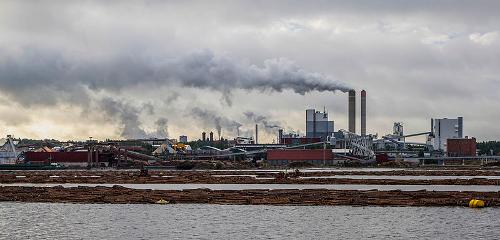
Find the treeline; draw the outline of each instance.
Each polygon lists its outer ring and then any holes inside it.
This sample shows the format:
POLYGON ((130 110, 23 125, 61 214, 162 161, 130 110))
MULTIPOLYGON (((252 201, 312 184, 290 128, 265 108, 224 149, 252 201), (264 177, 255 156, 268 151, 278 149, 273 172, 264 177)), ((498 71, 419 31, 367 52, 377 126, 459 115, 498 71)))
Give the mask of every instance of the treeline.
POLYGON ((477 143, 477 148, 480 156, 481 155, 490 155, 491 153, 491 151, 493 151, 493 155, 497 155, 500 154, 500 141, 484 141, 486 142, 481 142, 477 143))
POLYGON ((231 146, 228 139, 222 139, 221 140, 215 141, 209 142, 211 141, 203 141, 201 140, 191 141, 186 144, 190 145, 193 150, 195 150, 199 148, 204 146, 208 146, 215 147, 222 150, 230 147, 231 146))

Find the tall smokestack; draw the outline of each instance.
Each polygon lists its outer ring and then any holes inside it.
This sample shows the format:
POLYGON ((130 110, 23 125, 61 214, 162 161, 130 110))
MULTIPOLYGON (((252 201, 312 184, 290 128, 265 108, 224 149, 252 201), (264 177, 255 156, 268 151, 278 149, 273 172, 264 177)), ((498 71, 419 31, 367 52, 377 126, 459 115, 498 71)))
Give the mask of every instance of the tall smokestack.
POLYGON ((349 132, 355 133, 356 131, 356 94, 355 90, 350 90, 348 94, 348 124, 349 132))
POLYGON ((258 144, 258 124, 256 124, 255 127, 255 144, 258 144))
POLYGON ((205 142, 206 140, 206 132, 202 132, 202 141, 205 142))
POLYGON ((278 143, 281 144, 283 143, 283 129, 279 129, 278 134, 278 143))
POLYGON ((367 91, 363 90, 361 92, 361 134, 362 136, 366 136, 366 92, 367 91))
POLYGON ((209 141, 212 142, 213 142, 214 138, 213 139, 214 133, 211 131, 209 134, 209 141))

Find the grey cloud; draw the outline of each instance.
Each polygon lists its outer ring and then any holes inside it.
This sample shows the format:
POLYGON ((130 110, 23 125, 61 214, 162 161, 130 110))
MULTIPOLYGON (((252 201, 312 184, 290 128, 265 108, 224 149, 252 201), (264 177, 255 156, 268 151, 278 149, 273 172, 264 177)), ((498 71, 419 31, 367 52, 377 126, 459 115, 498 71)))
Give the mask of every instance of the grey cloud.
POLYGON ((31 116, 27 115, 24 113, 16 111, 9 111, 7 112, 1 112, 2 118, 1 116, 0 122, 1 122, 8 126, 20 126, 28 124, 33 122, 33 120, 31 116))
POLYGON ((177 100, 180 96, 181 95, 177 92, 173 91, 166 93, 167 94, 165 98, 164 99, 164 103, 169 104, 170 104, 177 100))
MULTIPOLYGON (((491 34, 499 31, 500 21, 499 15, 500 1, 488 0, 401 1, 395 0, 337 1, 320 1, 149 1, 145 2, 111 1, 88 1, 76 3, 72 1, 50 1, 34 3, 30 1, 0 1, 0 91, 9 101, 18 102, 26 106, 37 105, 74 104, 84 107, 93 101, 95 95, 121 98, 130 89, 140 89, 126 99, 141 97, 143 101, 173 103, 179 96, 175 94, 149 96, 147 92, 136 92, 153 88, 195 88, 215 93, 216 97, 192 97, 179 90, 182 99, 176 107, 187 109, 199 103, 208 106, 222 101, 228 105, 235 104, 235 108, 225 108, 221 115, 227 116, 240 114, 240 106, 258 113, 258 106, 302 116, 303 108, 310 106, 334 106, 336 126, 344 125, 344 95, 328 97, 311 91, 331 91, 333 85, 342 90, 345 86, 332 80, 330 76, 344 80, 352 86, 369 90, 369 126, 391 126, 390 121, 400 120, 417 129, 425 130, 430 117, 464 115, 469 134, 484 138, 496 138, 500 133, 483 123, 499 121, 496 111, 486 115, 484 109, 495 109, 500 104, 498 97, 500 86, 498 81, 500 58, 500 39, 491 34), (275 98, 271 101, 259 97, 247 98, 248 92, 233 89, 242 89, 268 93, 275 98), (307 94, 302 97, 292 93, 307 94)), ((303 128, 302 118, 295 117, 293 123, 285 114, 275 119, 295 128, 303 128)), ((191 130, 171 117, 174 111, 168 111, 170 122, 189 135, 191 130)))
POLYGON ((143 111, 144 111, 149 115, 154 115, 155 113, 155 109, 153 104, 148 102, 149 103, 143 103, 142 106, 143 111))

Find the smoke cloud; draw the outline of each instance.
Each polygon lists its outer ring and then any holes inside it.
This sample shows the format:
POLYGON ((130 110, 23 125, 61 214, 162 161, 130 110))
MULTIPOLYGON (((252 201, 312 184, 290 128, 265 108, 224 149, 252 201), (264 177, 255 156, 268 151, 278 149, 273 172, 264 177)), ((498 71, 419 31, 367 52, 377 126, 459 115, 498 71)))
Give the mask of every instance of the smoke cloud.
POLYGON ((102 110, 112 119, 116 119, 120 126, 120 133, 121 137, 128 139, 153 138, 168 138, 168 120, 165 118, 160 118, 155 122, 156 130, 152 132, 148 132, 141 128, 142 123, 139 118, 141 111, 137 108, 129 104, 110 98, 102 98, 98 103, 98 107, 102 110))
POLYGON ((185 56, 168 58, 164 56, 153 56, 138 52, 109 55, 83 55, 66 54, 58 50, 54 50, 30 47, 25 47, 14 51, 0 50, 0 90, 11 98, 25 104, 54 104, 58 99, 78 103, 80 99, 88 99, 87 91, 97 91, 101 90, 116 91, 126 88, 140 85, 163 86, 174 85, 178 86, 219 91, 227 103, 231 105, 231 90, 238 89, 280 92, 284 90, 291 90, 301 95, 313 91, 346 91, 351 90, 348 86, 325 75, 304 70, 291 61, 283 58, 265 60, 261 66, 241 62, 226 56, 216 55, 212 52, 207 50, 194 52, 185 56), (34 89, 45 94, 33 94, 34 89))
POLYGON ((156 127, 156 131, 153 133, 148 134, 152 137, 157 138, 167 138, 169 137, 168 128, 168 119, 161 117, 155 123, 156 127))
MULTIPOLYGON (((139 52, 113 54, 97 54, 87 53, 83 55, 65 52, 60 49, 52 49, 36 47, 21 47, 14 50, 0 49, 0 92, 7 95, 9 99, 25 106, 42 105, 49 106, 63 103, 80 106, 86 112, 94 101, 109 116, 118 120, 121 126, 121 136, 125 138, 168 137, 166 118, 156 122, 158 130, 154 132, 148 132, 142 129, 139 115, 144 110, 150 115, 155 113, 154 105, 150 103, 144 104, 141 110, 128 104, 109 98, 100 99, 96 97, 105 93, 119 93, 124 89, 136 87, 150 87, 175 86, 202 89, 208 89, 220 92, 224 101, 231 106, 232 90, 237 89, 278 92, 289 89, 301 95, 313 91, 349 91, 349 87, 324 75, 304 70, 291 61, 282 58, 265 60, 260 66, 239 61, 223 55, 217 55, 208 50, 198 51, 179 57, 154 56, 139 52)), ((212 112, 196 108, 192 112, 200 118, 212 122, 220 138, 222 129, 236 131, 242 125, 235 121, 216 115, 212 112)), ((174 101, 180 96, 177 92, 166 95, 164 102, 168 104, 174 101)), ((266 128, 273 128, 268 120, 254 119, 267 125, 266 128)))
POLYGON ((222 133, 222 129, 232 133, 238 130, 238 128, 242 126, 242 124, 236 121, 230 119, 226 117, 218 115, 218 114, 212 111, 205 110, 197 107, 191 110, 192 115, 203 123, 207 126, 209 127, 213 127, 217 130, 218 136, 220 139, 222 133))
POLYGON ((275 133, 278 129, 283 128, 281 123, 274 121, 272 121, 268 120, 268 117, 261 115, 255 113, 250 111, 248 111, 244 113, 244 114, 247 120, 249 120, 257 124, 261 124, 264 126, 264 130, 268 133, 275 133))

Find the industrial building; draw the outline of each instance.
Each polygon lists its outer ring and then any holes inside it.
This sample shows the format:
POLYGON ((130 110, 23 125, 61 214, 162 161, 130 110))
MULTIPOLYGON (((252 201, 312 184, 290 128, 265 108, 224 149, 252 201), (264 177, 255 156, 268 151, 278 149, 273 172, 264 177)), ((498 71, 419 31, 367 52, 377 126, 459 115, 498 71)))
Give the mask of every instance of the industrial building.
POLYGON ((477 155, 477 145, 476 140, 475 138, 471 138, 465 137, 467 138, 453 138, 447 139, 447 155, 450 157, 473 157, 477 155))
POLYGON ((243 137, 239 136, 235 138, 235 143, 238 144, 255 144, 255 142, 252 137, 243 137))
POLYGON ((306 138, 321 138, 325 142, 329 136, 334 132, 334 121, 329 121, 328 114, 325 109, 323 112, 317 111, 314 109, 306 109, 306 138))
POLYGON ((309 163, 316 166, 327 165, 333 165, 333 154, 331 149, 283 149, 274 149, 267 151, 267 161, 270 165, 275 166, 286 166, 293 162, 304 162, 309 163))
POLYGON ((345 161, 367 164, 377 161, 382 162, 397 159, 422 159, 431 161, 448 158, 476 157, 476 139, 463 138, 463 118, 449 119, 431 119, 431 131, 405 134, 402 122, 394 122, 392 134, 385 135, 380 138, 367 132, 367 94, 365 90, 360 91, 360 110, 356 111, 356 91, 352 90, 348 92, 348 113, 347 130, 340 128, 335 132, 334 120, 330 120, 326 107, 322 112, 311 109, 306 109, 306 133, 304 137, 291 129, 291 133, 284 133, 283 129, 278 130, 277 141, 268 144, 259 142, 259 125, 255 123, 255 135, 246 137, 238 136, 232 140, 214 138, 214 131, 207 129, 200 134, 202 139, 188 143, 188 136, 182 135, 177 139, 141 139, 98 142, 97 141, 58 143, 47 145, 41 142, 39 146, 21 151, 22 155, 18 154, 13 139, 9 141, 0 141, 0 162, 13 164, 17 161, 27 163, 57 164, 67 167, 136 166, 161 165, 170 160, 240 160, 251 161, 257 164, 263 161, 272 166, 282 166, 300 162, 308 163, 316 166, 329 165, 345 161), (412 141, 408 138, 427 135, 428 142, 424 143, 412 141), (360 113, 360 132, 356 133, 356 113, 360 113), (37 151, 41 147, 43 151, 37 151))
POLYGON ((282 129, 281 128, 278 132, 278 144, 293 145, 316 143, 322 142, 322 138, 320 137, 306 137, 302 136, 302 137, 295 133, 290 133, 284 134, 282 129))
POLYGON ((317 143, 322 142, 321 138, 319 137, 285 137, 281 138, 280 144, 291 145, 299 145, 304 144, 317 143))
MULTIPOLYGON (((79 167, 83 168, 88 166, 88 161, 89 153, 86 151, 77 151, 73 152, 25 152, 25 161, 32 163, 57 163, 66 167, 79 167)), ((96 156, 96 161, 98 161, 98 166, 111 166, 114 162, 113 155, 110 153, 99 152, 94 154, 96 156)))
POLYGON ((431 131, 434 137, 429 140, 431 140, 430 144, 432 145, 435 150, 440 150, 446 152, 447 150, 447 140, 454 138, 463 138, 463 117, 459 117, 455 119, 442 118, 444 119, 431 119, 431 131))
POLYGON ((9 135, 5 138, 0 139, 0 164, 14 164, 16 161, 18 153, 16 152, 15 141, 12 139, 11 135, 9 135))
POLYGON ((397 139, 398 141, 402 141, 404 139, 402 138, 404 135, 404 130, 403 123, 401 122, 395 122, 393 125, 393 137, 398 137, 397 139))

